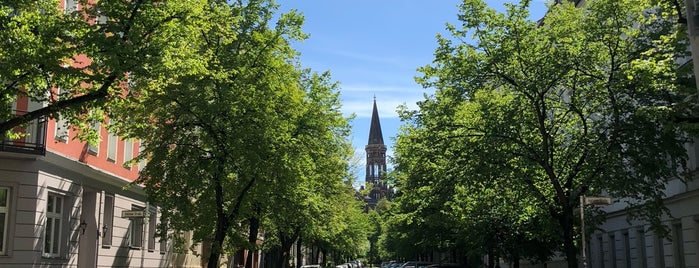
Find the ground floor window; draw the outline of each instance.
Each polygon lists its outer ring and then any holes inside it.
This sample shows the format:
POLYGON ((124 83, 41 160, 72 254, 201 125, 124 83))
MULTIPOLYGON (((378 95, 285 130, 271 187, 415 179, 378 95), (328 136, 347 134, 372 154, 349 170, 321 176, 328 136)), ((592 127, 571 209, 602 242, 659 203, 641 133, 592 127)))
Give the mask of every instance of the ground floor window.
POLYGON ((7 248, 8 227, 10 191, 9 187, 0 187, 0 255, 6 255, 7 251, 6 246, 7 248))
POLYGON ((43 255, 46 257, 59 257, 61 253, 61 249, 63 221, 63 211, 64 197, 54 193, 49 193, 47 198, 46 215, 46 219, 44 235, 43 255))
MULTIPOLYGON (((139 248, 139 249, 143 247, 143 241, 144 219, 141 217, 135 217, 130 219, 129 234, 129 246, 133 248, 139 248)), ((143 211, 144 207, 132 206, 132 210, 137 211, 143 211)))
POLYGON ((102 247, 108 247, 112 245, 113 228, 114 208, 114 195, 107 193, 104 197, 104 205, 103 209, 104 213, 103 217, 102 234, 102 247))
POLYGON ((155 250, 156 244, 156 240, 157 210, 154 206, 149 206, 148 215, 148 250, 152 252, 153 251, 155 250))

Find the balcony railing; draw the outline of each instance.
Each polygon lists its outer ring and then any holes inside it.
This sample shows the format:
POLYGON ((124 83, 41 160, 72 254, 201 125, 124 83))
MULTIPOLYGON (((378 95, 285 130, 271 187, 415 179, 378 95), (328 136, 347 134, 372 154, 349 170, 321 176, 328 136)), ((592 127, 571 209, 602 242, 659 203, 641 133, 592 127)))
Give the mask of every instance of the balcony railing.
MULTIPOLYGON (((6 137, 3 137, 0 145, 0 151, 39 155, 45 155, 46 149, 46 142, 47 120, 45 116, 36 119, 25 125, 14 128, 13 133, 22 133, 21 137, 17 139, 10 139, 6 137)), ((25 113, 22 111, 15 111, 15 113, 19 115, 25 113)), ((4 133, 0 133, 1 137, 4 133)))

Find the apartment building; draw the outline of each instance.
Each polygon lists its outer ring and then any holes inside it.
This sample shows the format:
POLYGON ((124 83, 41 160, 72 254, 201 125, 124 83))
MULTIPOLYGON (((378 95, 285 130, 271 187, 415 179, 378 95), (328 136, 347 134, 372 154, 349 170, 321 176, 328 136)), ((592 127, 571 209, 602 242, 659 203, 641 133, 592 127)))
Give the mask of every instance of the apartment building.
MULTIPOLYGON (((124 164, 138 155, 140 143, 135 140, 126 140, 110 133, 99 123, 91 124, 100 136, 99 144, 89 144, 75 139, 76 133, 61 116, 56 119, 41 118, 24 127, 16 128, 15 132, 25 132, 24 136, 17 139, 6 138, 0 142, 0 267, 158 267, 173 266, 182 267, 191 262, 199 265, 198 261, 185 254, 176 258, 168 248, 168 241, 155 237, 155 228, 159 221, 158 208, 149 202, 141 186, 132 185, 144 163, 130 165, 124 164), (179 260, 176 265, 170 260, 179 260)), ((38 109, 46 104, 31 101, 26 98, 19 98, 13 104, 12 110, 19 114, 38 109)), ((66 13, 81 9, 78 0, 64 0, 57 2, 66 13)), ((84 55, 77 55, 83 62, 89 62, 84 55)))
MULTIPOLYGON (((161 267, 169 265, 168 243, 155 236, 155 228, 158 221, 158 208, 149 203, 143 189, 137 185, 127 186, 138 177, 138 172, 144 163, 131 165, 125 164, 139 153, 139 141, 125 140, 109 133, 105 127, 98 123, 91 125, 99 133, 100 143, 93 145, 74 139, 76 134, 64 119, 54 120, 39 119, 20 131, 27 133, 24 137, 14 140, 5 139, 0 150, 0 232, 0 266, 5 267, 161 267)), ((19 112, 36 109, 40 104, 19 98, 13 108, 19 112)))

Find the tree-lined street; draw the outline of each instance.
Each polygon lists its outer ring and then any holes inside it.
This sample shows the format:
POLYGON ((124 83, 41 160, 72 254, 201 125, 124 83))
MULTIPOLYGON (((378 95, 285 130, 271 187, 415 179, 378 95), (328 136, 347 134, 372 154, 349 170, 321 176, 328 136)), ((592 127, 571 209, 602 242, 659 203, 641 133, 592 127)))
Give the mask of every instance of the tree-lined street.
POLYGON ((193 253, 193 245, 205 245, 206 252, 196 253, 209 268, 222 266, 221 257, 245 253, 245 268, 253 268, 254 255, 261 251, 273 257, 269 267, 301 266, 303 257, 321 265, 348 263, 359 258, 372 266, 388 260, 453 262, 465 267, 539 264, 561 256, 569 267, 579 267, 582 243, 608 216, 602 207, 584 206, 584 196, 609 196, 634 223, 643 222, 650 232, 672 240, 668 220, 672 216, 665 202, 668 184, 673 181, 690 182, 694 172, 688 148, 696 132, 696 86, 685 15, 676 1, 624 0, 556 1, 542 20, 530 19, 530 0, 507 4, 499 11, 481 0, 464 0, 456 11, 460 24, 447 26, 450 35, 438 35, 432 63, 418 68, 417 84, 432 91, 413 109, 403 106, 399 111, 403 123, 395 139, 394 155, 388 157, 394 168, 379 176, 397 191, 369 208, 365 202, 370 191, 355 189, 357 178, 352 137, 351 119, 341 111, 341 81, 335 81, 330 72, 306 69, 292 43, 306 40, 303 14, 294 10, 282 14, 272 0, 220 1, 79 1, 80 9, 66 10, 67 1, 0 1, 0 78, 3 93, 0 129, 9 141, 27 134, 17 130, 44 116, 68 121, 80 140, 99 144, 99 123, 121 139, 141 142, 139 153, 128 165, 146 164, 129 187, 142 187, 150 202, 158 206, 157 236, 181 253, 193 253), (19 98, 42 104, 38 109, 18 115, 16 104, 19 98), (191 232, 191 242, 183 234, 191 232))

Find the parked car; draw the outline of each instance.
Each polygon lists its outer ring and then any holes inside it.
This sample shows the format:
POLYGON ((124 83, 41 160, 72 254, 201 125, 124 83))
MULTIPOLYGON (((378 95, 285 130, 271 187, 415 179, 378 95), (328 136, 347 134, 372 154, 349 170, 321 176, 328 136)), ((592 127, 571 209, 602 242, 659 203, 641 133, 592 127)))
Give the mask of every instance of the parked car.
POLYGON ((390 266, 387 268, 397 268, 404 264, 404 262, 394 262, 388 265, 390 266))
POLYGON ((359 260, 355 260, 353 261, 349 261, 349 265, 350 263, 353 268, 363 268, 363 264, 359 260))
POLYGON ((385 262, 382 262, 380 266, 380 268, 391 268, 392 265, 396 263, 396 261, 389 261, 385 262))
POLYGON ((415 261, 410 261, 401 265, 400 268, 426 268, 430 265, 435 264, 431 262, 415 261))
POLYGON ((465 268, 466 266, 460 264, 452 263, 443 263, 439 264, 433 264, 426 267, 428 268, 465 268))

